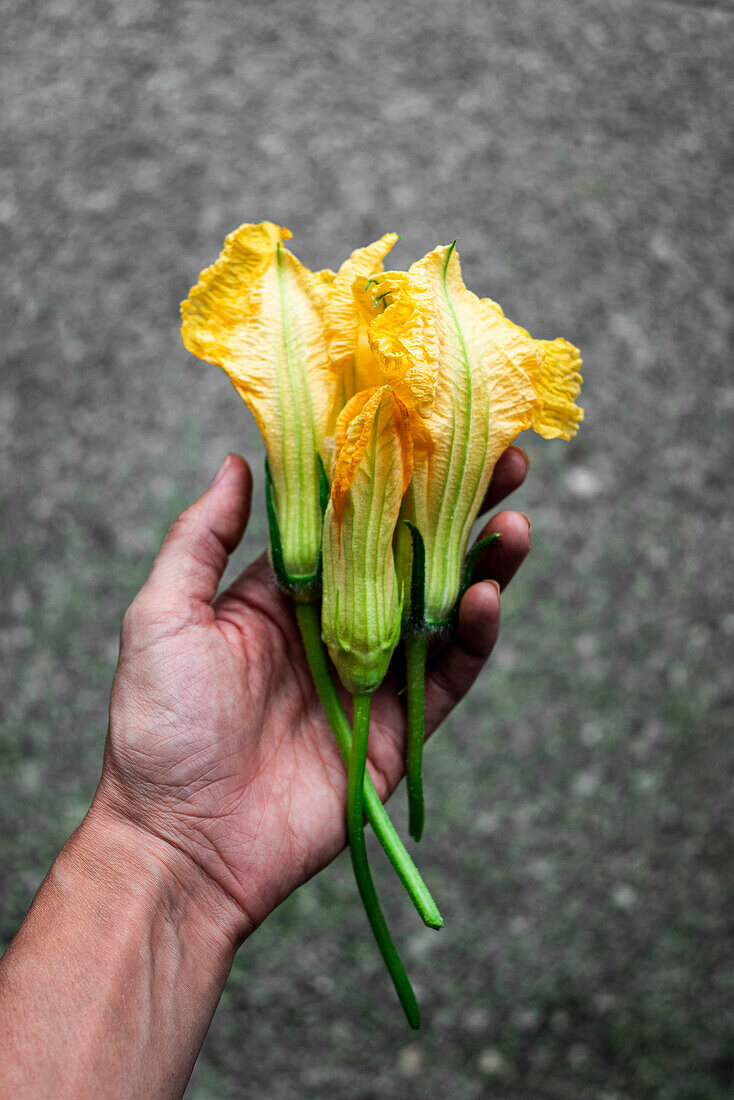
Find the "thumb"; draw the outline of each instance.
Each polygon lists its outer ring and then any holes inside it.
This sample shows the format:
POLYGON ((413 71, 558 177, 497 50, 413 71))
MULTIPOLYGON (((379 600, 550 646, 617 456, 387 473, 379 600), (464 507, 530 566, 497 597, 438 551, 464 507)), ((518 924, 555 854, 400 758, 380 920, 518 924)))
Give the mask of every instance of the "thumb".
POLYGON ((195 605, 209 605, 214 599, 229 556, 241 540, 249 517, 252 488, 252 476, 248 463, 238 454, 228 454, 220 466, 208 490, 176 519, 168 531, 144 588, 147 596, 153 597, 168 610, 179 608, 183 611, 195 605))

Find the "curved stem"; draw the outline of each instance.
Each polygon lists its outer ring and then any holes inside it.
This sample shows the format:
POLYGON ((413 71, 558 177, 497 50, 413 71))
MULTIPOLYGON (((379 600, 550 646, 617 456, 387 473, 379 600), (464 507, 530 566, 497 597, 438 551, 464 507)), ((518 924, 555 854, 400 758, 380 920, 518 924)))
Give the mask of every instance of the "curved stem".
POLYGON ((428 636, 423 634, 409 635, 406 640, 407 704, 406 778, 409 814, 409 831, 414 840, 419 841, 423 832, 424 820, 424 803, 422 773, 422 760, 425 730, 425 670, 428 641, 428 636))
POLYGON ((380 951, 390 974, 398 996, 410 1026, 416 1030, 420 1025, 420 1015, 415 995, 391 937, 379 903, 369 868, 365 843, 363 819, 364 802, 363 797, 371 695, 354 695, 354 715, 352 745, 350 754, 347 802, 347 821, 351 859, 359 893, 380 951))
MULTIPOLYGON (((364 776, 364 805, 367 818, 379 842, 422 919, 427 926, 436 929, 443 927, 443 919, 418 870, 399 837, 376 791, 369 775, 364 776)), ((352 741, 352 733, 336 689, 321 637, 319 606, 313 603, 296 603, 296 614, 313 679, 342 756, 348 765, 352 741)))

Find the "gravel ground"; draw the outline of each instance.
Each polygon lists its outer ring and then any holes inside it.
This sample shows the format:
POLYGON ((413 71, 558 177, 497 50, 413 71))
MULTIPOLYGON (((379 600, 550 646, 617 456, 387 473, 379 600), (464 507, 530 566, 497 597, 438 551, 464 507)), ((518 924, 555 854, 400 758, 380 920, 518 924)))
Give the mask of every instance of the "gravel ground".
MULTIPOLYGON (((3 6, 0 225, 6 266, 0 428, 0 707, 0 937, 11 938, 57 848, 84 814, 98 777, 120 619, 173 515, 203 489, 226 449, 241 450, 261 469, 260 443, 223 374, 188 357, 178 338, 178 303, 236 223, 267 218, 291 227, 296 251, 311 266, 335 266, 350 249, 392 228, 402 233, 396 266, 458 236, 467 282, 538 336, 567 335, 584 353, 586 423, 572 445, 528 440, 533 470, 516 503, 533 517, 534 552, 504 600, 503 637, 491 667, 426 755, 429 823, 420 858, 447 920, 441 936, 423 930, 375 855, 388 914, 422 1000, 426 1025, 417 1039, 405 1029, 368 933, 345 857, 286 902, 241 951, 186 1095, 191 1100, 243 1097, 468 1100, 724 1100, 734 1095, 734 874, 731 579, 734 386, 727 349, 734 236, 731 127, 734 4, 667 0, 492 0, 353 4, 182 0, 7 0, 3 6)), ((261 488, 255 516, 235 565, 258 553, 265 540, 261 488)))

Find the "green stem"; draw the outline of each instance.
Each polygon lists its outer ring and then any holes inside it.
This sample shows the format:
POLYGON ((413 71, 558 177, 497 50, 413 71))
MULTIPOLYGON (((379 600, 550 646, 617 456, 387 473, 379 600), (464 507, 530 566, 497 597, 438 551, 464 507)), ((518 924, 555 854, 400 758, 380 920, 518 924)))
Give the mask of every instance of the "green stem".
POLYGON ((368 863, 363 825, 365 764, 367 752, 371 695, 367 694, 354 696, 354 713, 352 745, 349 762, 347 805, 347 821, 351 859, 359 893, 377 943, 410 1026, 416 1030, 420 1025, 420 1015, 415 995, 391 937, 378 900, 368 863))
MULTIPOLYGON (((434 929, 443 928, 443 919, 418 870, 399 837, 368 775, 364 777, 364 803, 366 815, 379 842, 425 924, 434 929)), ((296 603, 296 613, 309 665, 318 693, 344 760, 348 764, 352 742, 352 732, 342 707, 327 660, 321 634, 319 606, 314 603, 296 603)))
POLYGON ((407 709, 406 777, 409 814, 409 831, 415 842, 420 840, 424 825, 424 803, 422 773, 422 762, 425 728, 425 671, 428 642, 428 634, 414 634, 406 637, 407 709))

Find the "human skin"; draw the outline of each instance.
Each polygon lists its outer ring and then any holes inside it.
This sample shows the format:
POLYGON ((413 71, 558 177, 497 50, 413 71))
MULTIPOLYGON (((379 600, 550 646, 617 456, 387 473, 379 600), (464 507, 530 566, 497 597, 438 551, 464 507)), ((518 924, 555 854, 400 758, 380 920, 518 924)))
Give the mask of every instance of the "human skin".
MULTIPOLYGON (((346 843, 346 771, 313 686, 290 601, 277 588, 263 554, 221 596, 216 593, 229 556, 242 538, 249 514, 252 480, 247 463, 237 455, 228 455, 207 492, 172 524, 145 584, 124 617, 101 780, 89 812, 52 865, 19 932, 0 963, 0 1094, 1 1100, 171 1098, 182 1096, 238 947, 284 898, 333 860, 346 843)), ((502 511, 480 533, 500 532, 500 546, 480 559, 475 582, 463 597, 454 634, 433 655, 426 680, 426 727, 429 734, 466 693, 492 650, 499 630, 499 590, 511 579, 529 549, 530 522, 520 512, 502 511)), ((373 697, 368 767, 381 798, 387 798, 402 777, 405 722, 398 672, 393 672, 373 697)), ((528 463, 520 448, 509 448, 496 467, 484 506, 492 508, 524 480, 528 463)))

